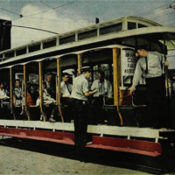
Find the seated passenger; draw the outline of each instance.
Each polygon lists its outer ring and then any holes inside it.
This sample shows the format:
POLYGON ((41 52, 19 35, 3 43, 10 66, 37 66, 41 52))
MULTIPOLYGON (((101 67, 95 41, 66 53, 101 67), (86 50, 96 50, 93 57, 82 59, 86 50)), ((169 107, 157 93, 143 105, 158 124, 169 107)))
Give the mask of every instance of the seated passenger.
POLYGON ((47 73, 46 77, 44 83, 45 81, 45 84, 47 91, 51 96, 53 99, 56 95, 56 92, 55 81, 53 81, 53 75, 51 73, 47 73))
POLYGON ((38 97, 37 85, 33 84, 28 84, 27 93, 27 105, 31 107, 34 106, 36 106, 36 103, 35 103, 38 97))
MULTIPOLYGON (((46 83, 44 81, 42 86, 43 90, 43 104, 45 107, 49 107, 51 110, 51 112, 49 120, 51 122, 55 122, 55 119, 54 118, 57 108, 55 99, 51 97, 51 96, 47 91, 46 87, 46 83)), ((38 107, 40 103, 40 99, 38 97, 36 104, 38 107)))
POLYGON ((20 84, 20 80, 18 79, 16 79, 15 82, 15 87, 13 91, 13 103, 15 116, 18 118, 21 116, 22 108, 22 100, 23 96, 22 89, 20 84))
POLYGON ((18 79, 16 79, 15 82, 15 87, 13 91, 13 103, 14 107, 22 107, 22 89, 20 84, 20 80, 18 79))
POLYGON ((0 84, 0 97, 1 105, 2 109, 4 106, 8 108, 10 111, 9 101, 9 97, 7 93, 8 93, 6 89, 4 89, 4 85, 1 81, 0 84))
POLYGON ((70 75, 68 73, 64 73, 62 77, 61 87, 61 91, 62 97, 71 97, 72 88, 72 84, 69 83, 69 81, 70 75))
POLYGON ((110 82, 106 79, 105 80, 105 75, 103 71, 98 71, 98 79, 93 81, 91 88, 91 90, 97 89, 97 92, 93 95, 94 99, 93 100, 94 116, 96 117, 95 122, 98 123, 103 123, 104 121, 104 110, 103 112, 104 99, 105 97, 110 98, 112 98, 112 86, 110 82))
POLYGON ((70 115, 71 117, 72 105, 71 96, 72 88, 72 84, 69 83, 70 75, 67 73, 63 73, 61 85, 61 97, 62 97, 61 99, 63 106, 62 105, 63 109, 63 114, 65 122, 70 122, 71 120, 70 115))

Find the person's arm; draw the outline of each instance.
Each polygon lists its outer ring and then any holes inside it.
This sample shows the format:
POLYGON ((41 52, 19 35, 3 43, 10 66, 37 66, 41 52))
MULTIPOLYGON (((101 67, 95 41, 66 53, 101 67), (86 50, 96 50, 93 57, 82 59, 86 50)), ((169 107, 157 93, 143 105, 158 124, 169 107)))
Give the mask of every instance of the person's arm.
POLYGON ((97 89, 89 90, 88 86, 89 87, 88 81, 85 81, 83 84, 83 92, 86 97, 90 96, 97 92, 97 89))
POLYGON ((133 79, 133 81, 132 85, 129 90, 129 94, 132 95, 132 94, 135 90, 137 85, 138 85, 140 79, 143 73, 142 68, 141 68, 139 60, 138 60, 135 71, 133 79))
POLYGON ((92 95, 97 92, 97 89, 95 89, 91 91, 84 92, 84 95, 87 97, 92 95))

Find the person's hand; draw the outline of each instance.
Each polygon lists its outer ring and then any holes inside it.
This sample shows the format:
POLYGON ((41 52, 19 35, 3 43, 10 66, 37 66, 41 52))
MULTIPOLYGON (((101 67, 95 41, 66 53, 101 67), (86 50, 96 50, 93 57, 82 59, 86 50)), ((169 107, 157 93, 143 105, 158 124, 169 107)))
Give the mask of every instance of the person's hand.
POLYGON ((98 92, 98 89, 94 89, 93 92, 94 93, 98 92))
POLYGON ((169 64, 167 60, 164 62, 164 66, 168 66, 169 64))
POLYGON ((133 94, 135 90, 135 89, 131 87, 130 89, 129 87, 129 95, 133 95, 133 94))

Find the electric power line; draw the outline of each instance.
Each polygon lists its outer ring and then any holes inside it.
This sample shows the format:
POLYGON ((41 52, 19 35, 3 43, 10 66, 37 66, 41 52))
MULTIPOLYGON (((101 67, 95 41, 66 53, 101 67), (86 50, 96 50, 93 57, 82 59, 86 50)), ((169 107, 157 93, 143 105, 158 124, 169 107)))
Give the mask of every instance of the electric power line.
POLYGON ((35 13, 30 15, 22 16, 25 17, 29 17, 37 15, 42 13, 46 13, 51 10, 54 10, 61 7, 65 6, 69 4, 74 3, 72 0, 71 2, 65 3, 61 5, 54 7, 53 7, 50 9, 44 10, 37 13, 35 13))
POLYGON ((23 17, 23 15, 19 13, 13 11, 3 8, 0 7, 0 9, 9 13, 11 13, 17 15, 21 18, 23 17))
POLYGON ((29 29, 34 30, 42 31, 45 32, 55 34, 59 34, 59 33, 48 30, 39 28, 31 27, 27 26, 17 25, 7 24, 3 23, 4 26, 16 27, 29 29))

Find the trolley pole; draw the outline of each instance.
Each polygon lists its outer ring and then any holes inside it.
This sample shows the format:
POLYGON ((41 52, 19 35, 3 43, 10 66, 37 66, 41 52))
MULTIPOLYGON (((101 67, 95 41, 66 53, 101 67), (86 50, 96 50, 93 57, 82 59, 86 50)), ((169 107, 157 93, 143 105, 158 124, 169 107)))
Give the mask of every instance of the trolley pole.
MULTIPOLYGON (((9 74, 10 82, 9 81, 10 89, 10 108, 12 112, 13 112, 13 77, 12 78, 13 74, 12 66, 9 70, 9 74)), ((13 116, 16 121, 16 115, 15 117, 14 112, 13 115, 13 116)))
POLYGON ((43 89, 42 74, 42 64, 41 60, 38 64, 39 68, 39 91, 40 105, 40 110, 43 117, 43 120, 46 121, 46 117, 47 119, 46 115, 43 110, 43 89))
POLYGON ((57 96, 56 99, 58 107, 58 111, 61 118, 61 121, 64 122, 64 118, 62 114, 61 105, 61 100, 60 102, 61 96, 61 75, 60 64, 61 58, 57 58, 57 77, 56 90, 57 94, 56 92, 57 96))
POLYGON ((120 81, 119 83, 120 78, 119 63, 119 48, 114 48, 112 49, 113 57, 113 83, 114 87, 113 85, 114 89, 114 106, 118 107, 117 108, 118 115, 120 120, 120 125, 123 126, 123 119, 119 109, 119 93, 120 81))
POLYGON ((78 60, 78 75, 82 74, 81 73, 82 63, 82 55, 80 54, 79 53, 77 58, 78 60))

